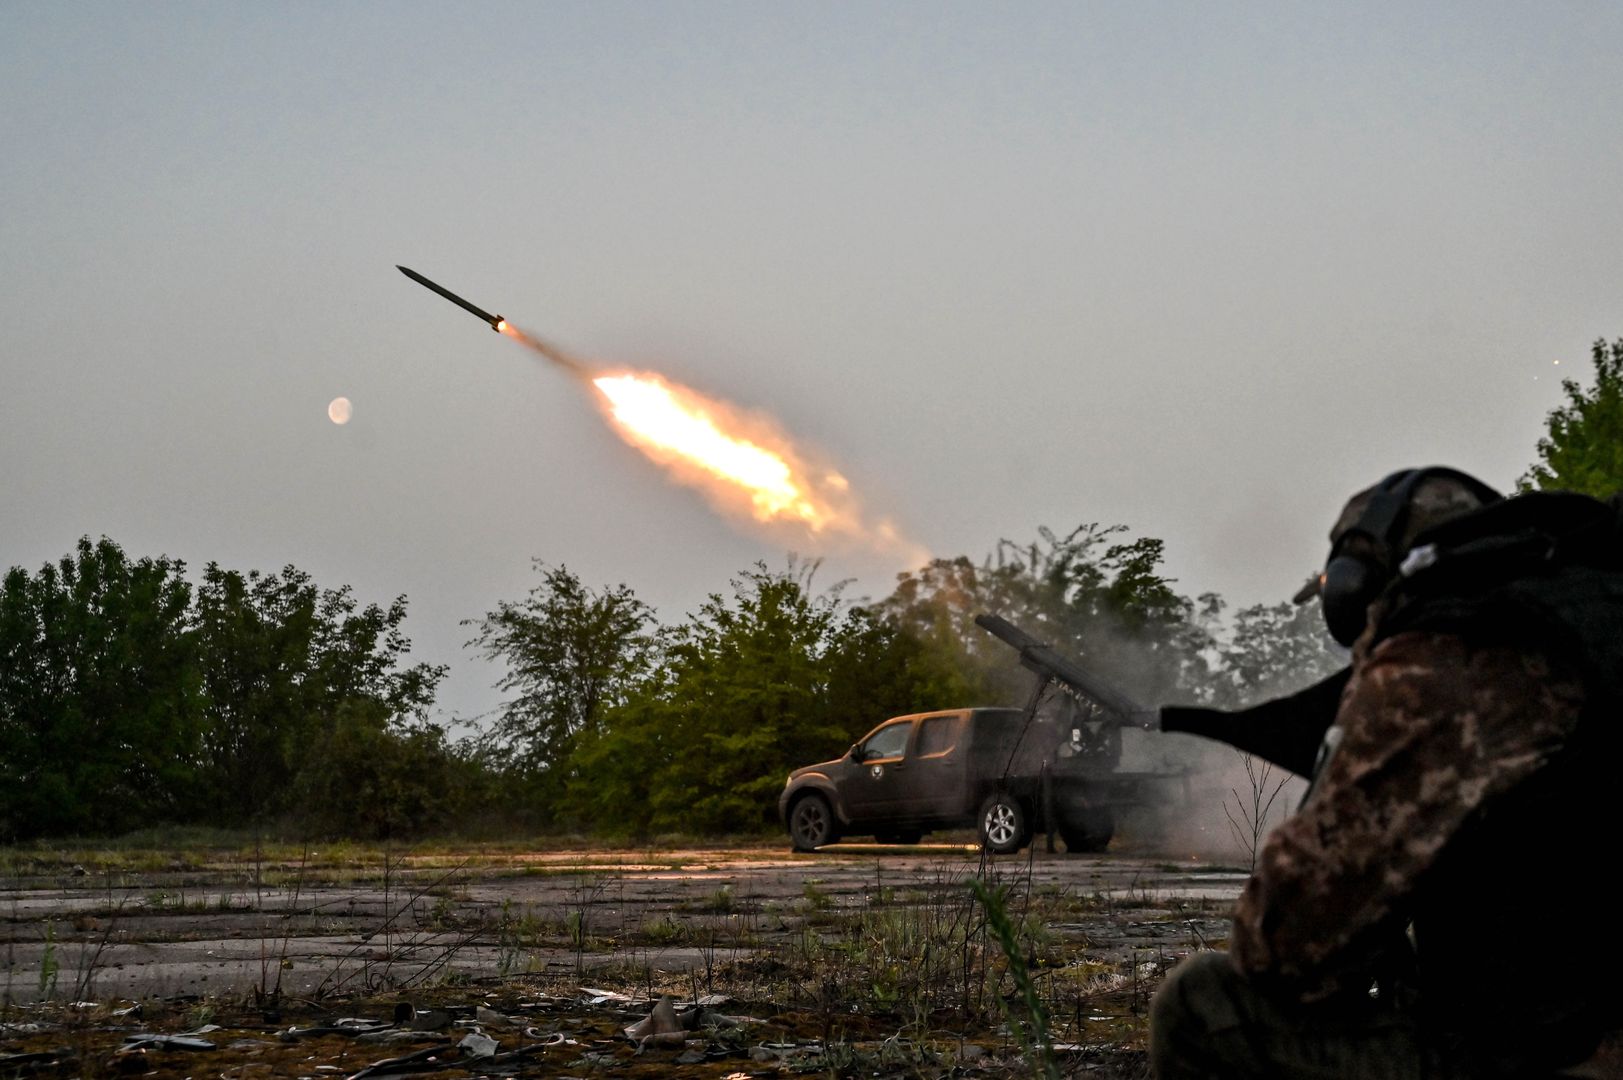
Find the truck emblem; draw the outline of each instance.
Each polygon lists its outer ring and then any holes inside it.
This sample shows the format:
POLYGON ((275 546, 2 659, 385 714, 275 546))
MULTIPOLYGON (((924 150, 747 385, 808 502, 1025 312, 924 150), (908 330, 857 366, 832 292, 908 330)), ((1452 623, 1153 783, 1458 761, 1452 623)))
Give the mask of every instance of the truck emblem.
POLYGON ((875 764, 870 767, 870 774, 875 780, 882 778, 884 773, 884 769, 883 765, 875 764))

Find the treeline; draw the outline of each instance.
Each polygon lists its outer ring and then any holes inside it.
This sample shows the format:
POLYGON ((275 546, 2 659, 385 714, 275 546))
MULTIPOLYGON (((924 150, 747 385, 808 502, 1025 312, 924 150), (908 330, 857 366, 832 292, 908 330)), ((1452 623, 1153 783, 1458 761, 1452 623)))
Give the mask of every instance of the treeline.
POLYGON ((209 564, 194 585, 182 562, 162 557, 131 559, 110 539, 86 540, 70 555, 33 573, 12 567, 0 588, 0 838, 120 833, 157 823, 196 823, 235 827, 293 820, 306 829, 371 834, 446 825, 460 813, 458 775, 480 769, 425 718, 445 668, 404 664, 406 601, 361 607, 348 588, 321 589, 296 568, 245 575, 209 564))
POLYGON ((162 823, 266 828, 300 835, 399 836, 506 828, 635 836, 755 831, 769 825, 788 769, 836 755, 878 721, 907 711, 1023 701, 1030 684, 1011 651, 972 625, 975 613, 996 610, 1107 672, 1147 700, 1224 700, 1272 682, 1308 680, 1333 660, 1315 618, 1286 605, 1253 608, 1226 620, 1217 597, 1183 598, 1160 572, 1161 541, 1126 539, 1119 528, 1082 527, 1063 537, 1044 530, 1033 544, 1002 544, 989 558, 938 559, 903 577, 888 598, 859 601, 815 584, 816 563, 747 569, 680 623, 662 624, 628 586, 588 587, 565 567, 538 564, 541 580, 529 594, 469 623, 472 645, 503 666, 507 702, 488 730, 456 741, 428 718, 444 667, 406 663, 405 600, 362 606, 347 588, 321 589, 297 568, 243 574, 209 563, 194 584, 179 560, 128 557, 113 540, 81 540, 73 553, 32 573, 13 567, 0 594, 0 839, 119 833, 162 823))

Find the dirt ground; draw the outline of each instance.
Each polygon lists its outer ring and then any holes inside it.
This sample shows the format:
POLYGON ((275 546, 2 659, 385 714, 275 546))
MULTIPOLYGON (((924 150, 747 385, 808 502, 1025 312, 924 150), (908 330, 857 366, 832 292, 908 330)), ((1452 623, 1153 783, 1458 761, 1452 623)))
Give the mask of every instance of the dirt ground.
POLYGON ((1193 950, 1221 946, 1244 872, 1201 860, 1127 851, 1081 856, 1047 853, 1040 842, 1022 855, 988 860, 967 843, 888 847, 847 843, 802 856, 780 845, 684 850, 390 850, 12 853, 0 900, 6 916, 0 1075, 358 1076, 431 1072, 466 1075, 1019 1075, 1049 1055, 1063 1074, 1142 1076, 1145 1006, 1166 969, 1193 950), (1000 892, 1014 956, 969 885, 978 878, 1000 892), (665 996, 664 1032, 637 1027, 665 996), (1020 977, 1033 987, 1042 1016, 1033 1016, 1020 977))

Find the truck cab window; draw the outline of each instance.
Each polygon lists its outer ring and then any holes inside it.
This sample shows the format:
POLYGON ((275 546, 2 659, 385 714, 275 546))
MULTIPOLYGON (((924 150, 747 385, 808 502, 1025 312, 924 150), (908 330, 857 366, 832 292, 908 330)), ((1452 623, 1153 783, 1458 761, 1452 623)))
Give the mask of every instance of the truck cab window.
POLYGON ((955 716, 928 717, 922 721, 916 744, 916 756, 922 758, 943 754, 952 749, 956 741, 957 726, 959 718, 955 716))
POLYGON ((864 745, 862 761, 870 761, 878 759, 898 757, 902 755, 912 725, 909 721, 886 726, 875 732, 864 745))

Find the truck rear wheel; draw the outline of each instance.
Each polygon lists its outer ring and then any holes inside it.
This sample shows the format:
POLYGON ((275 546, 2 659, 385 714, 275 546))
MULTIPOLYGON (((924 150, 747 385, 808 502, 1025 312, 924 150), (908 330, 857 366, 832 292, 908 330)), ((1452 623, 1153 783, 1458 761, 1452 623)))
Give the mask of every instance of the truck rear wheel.
POLYGON ((835 820, 830 804, 824 796, 815 792, 800 797, 791 809, 789 817, 789 832, 793 849, 797 851, 810 852, 821 846, 832 843, 838 838, 835 820))
POLYGON ((1106 849, 1113 835, 1115 823, 1112 811, 1107 808, 1086 810, 1060 826, 1059 831, 1070 853, 1098 853, 1106 849))
POLYGON ((991 795, 983 802, 979 816, 980 834, 983 847, 994 854, 1011 854, 1019 851, 1029 840, 1027 813, 1019 800, 1008 793, 1000 792, 991 795))

